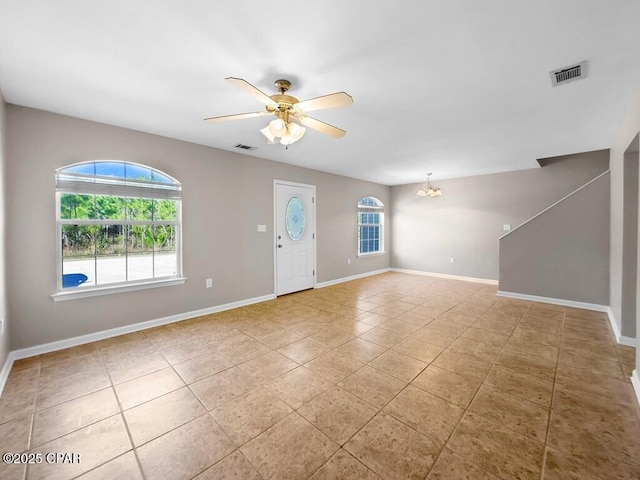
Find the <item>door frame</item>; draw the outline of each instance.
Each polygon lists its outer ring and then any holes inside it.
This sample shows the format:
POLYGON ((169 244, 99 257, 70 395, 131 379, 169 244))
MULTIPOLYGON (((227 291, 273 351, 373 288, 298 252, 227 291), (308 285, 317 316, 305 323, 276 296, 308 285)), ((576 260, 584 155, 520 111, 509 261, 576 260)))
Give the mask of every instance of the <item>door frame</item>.
POLYGON ((274 179, 273 196, 273 238, 272 236, 273 246, 274 282, 273 287, 274 296, 277 297, 277 275, 278 271, 277 258, 277 221, 278 217, 277 204, 277 193, 278 185, 282 185, 295 187, 310 188, 312 192, 312 201, 313 221, 311 226, 313 231, 312 241, 313 249, 313 289, 316 289, 317 279, 317 247, 316 224, 316 216, 317 212, 316 205, 316 186, 314 185, 284 180, 274 179))

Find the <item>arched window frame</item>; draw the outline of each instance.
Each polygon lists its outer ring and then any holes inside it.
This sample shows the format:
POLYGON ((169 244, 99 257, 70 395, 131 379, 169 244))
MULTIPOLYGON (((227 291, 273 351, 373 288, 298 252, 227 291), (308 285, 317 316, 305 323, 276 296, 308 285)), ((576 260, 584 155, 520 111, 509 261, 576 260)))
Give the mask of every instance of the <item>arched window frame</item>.
POLYGON ((65 166, 56 170, 57 278, 57 293, 51 296, 55 301, 172 285, 182 284, 186 279, 182 277, 181 205, 182 189, 181 183, 167 174, 149 166, 118 160, 94 160, 65 166), (123 241, 123 250, 111 256, 98 253, 98 242, 94 240, 94 254, 83 255, 95 264, 93 279, 89 272, 90 281, 75 287, 69 287, 65 270, 65 256, 63 250, 63 229, 75 226, 86 231, 97 228, 104 232, 110 229, 118 231, 123 241), (146 266, 141 273, 130 273, 131 262, 138 251, 128 251, 129 240, 137 238, 135 228, 139 231, 152 232, 151 247, 142 246, 144 261, 151 255, 151 267, 146 266), (115 257, 124 259, 124 278, 101 282, 98 272, 99 261, 115 257), (83 197, 88 208, 79 213, 62 204, 66 195, 83 197), (107 214, 100 208, 98 200, 111 200, 121 207, 120 212, 107 214), (160 226, 169 234, 163 242, 164 250, 159 246, 157 233, 160 226), (168 264, 162 267, 156 263, 162 253, 168 260, 168 264))
POLYGON ((378 199, 371 196, 363 197, 358 203, 357 234, 357 246, 358 256, 366 256, 384 253, 384 204, 378 199))

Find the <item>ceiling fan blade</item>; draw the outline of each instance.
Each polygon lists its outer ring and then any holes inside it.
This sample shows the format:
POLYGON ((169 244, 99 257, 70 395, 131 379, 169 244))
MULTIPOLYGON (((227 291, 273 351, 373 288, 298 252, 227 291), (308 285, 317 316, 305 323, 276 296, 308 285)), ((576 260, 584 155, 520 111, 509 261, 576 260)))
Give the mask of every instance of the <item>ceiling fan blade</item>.
POLYGON ((345 136, 346 131, 341 129, 308 116, 294 116, 293 118, 298 121, 305 126, 313 129, 336 138, 340 138, 345 136))
POLYGON ((253 96, 266 105, 276 108, 279 106, 276 102, 263 92, 245 80, 240 78, 230 77, 224 79, 242 89, 253 96))
POLYGON ((300 110, 306 112, 330 108, 342 107, 351 105, 353 102, 353 98, 345 92, 339 92, 322 96, 296 103, 295 108, 300 110))
POLYGON ((265 116, 270 114, 266 112, 252 112, 250 113, 246 113, 229 115, 221 116, 206 118, 204 120, 211 123, 221 122, 228 121, 245 119, 249 118, 260 117, 265 116))

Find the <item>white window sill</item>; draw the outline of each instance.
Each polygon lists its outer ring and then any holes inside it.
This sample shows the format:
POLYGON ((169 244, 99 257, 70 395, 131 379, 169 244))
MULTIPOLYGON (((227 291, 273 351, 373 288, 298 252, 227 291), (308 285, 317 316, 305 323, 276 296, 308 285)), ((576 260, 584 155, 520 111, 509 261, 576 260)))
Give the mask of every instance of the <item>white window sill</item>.
POLYGON ((187 279, 184 277, 174 277, 174 278, 152 281, 148 281, 131 284, 99 287, 87 289, 83 289, 80 287, 70 288, 52 295, 51 296, 54 302, 72 300, 82 298, 107 295, 126 292, 171 286, 184 284, 187 279))
POLYGON ((358 258, 370 257, 377 256, 381 256, 386 254, 386 252, 382 251, 378 251, 380 252, 362 253, 357 255, 358 258))

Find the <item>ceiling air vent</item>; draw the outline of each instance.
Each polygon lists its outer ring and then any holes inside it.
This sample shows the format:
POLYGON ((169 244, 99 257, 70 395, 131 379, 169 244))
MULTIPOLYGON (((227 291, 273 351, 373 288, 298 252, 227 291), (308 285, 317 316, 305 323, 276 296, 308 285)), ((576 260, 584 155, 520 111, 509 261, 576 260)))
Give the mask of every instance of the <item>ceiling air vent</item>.
POLYGON ((258 147, 252 146, 250 146, 242 144, 238 144, 234 146, 236 147, 234 148, 238 148, 243 150, 250 151, 254 150, 258 147))
POLYGON ((586 77, 586 70, 587 62, 585 61, 571 66, 565 67, 551 71, 550 75, 553 87, 566 84, 586 77))

